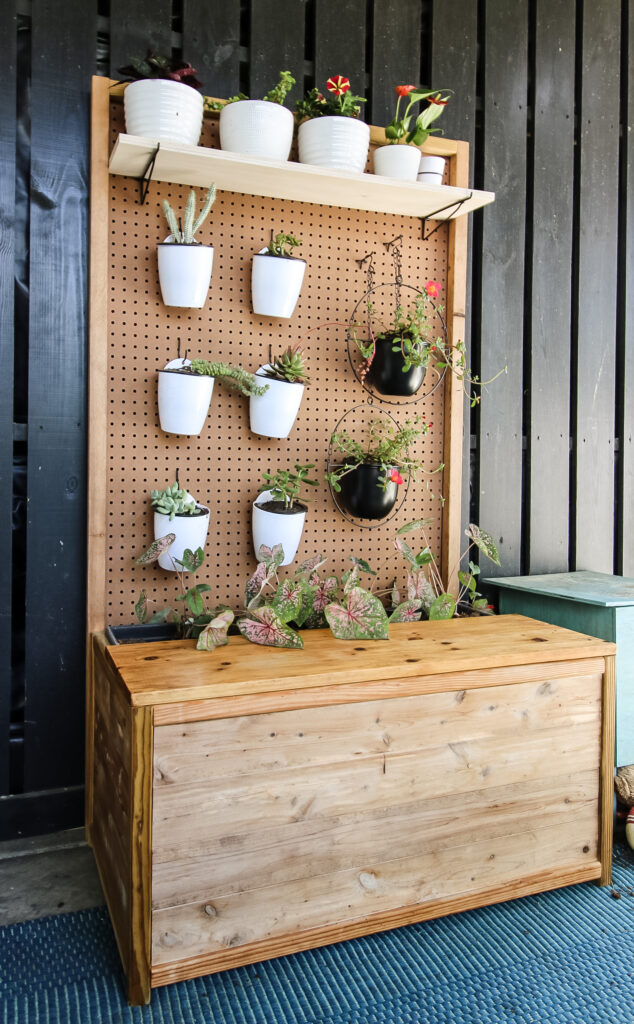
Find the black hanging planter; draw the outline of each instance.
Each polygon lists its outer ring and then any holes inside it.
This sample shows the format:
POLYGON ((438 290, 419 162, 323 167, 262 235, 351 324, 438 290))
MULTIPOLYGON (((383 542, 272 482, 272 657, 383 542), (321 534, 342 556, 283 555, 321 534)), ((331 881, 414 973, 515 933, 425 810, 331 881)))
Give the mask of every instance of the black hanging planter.
POLYGON ((380 520, 386 518, 392 510, 398 497, 398 484, 388 479, 385 490, 378 484, 384 477, 385 469, 376 463, 364 463, 339 478, 341 490, 337 496, 342 509, 350 515, 356 518, 371 520, 380 520))
POLYGON ((417 393, 423 382, 426 372, 426 366, 413 366, 407 371, 403 372, 404 358, 401 350, 393 351, 394 341, 400 336, 393 333, 385 337, 376 339, 374 356, 368 373, 367 379, 379 394, 391 396, 412 396, 417 393))

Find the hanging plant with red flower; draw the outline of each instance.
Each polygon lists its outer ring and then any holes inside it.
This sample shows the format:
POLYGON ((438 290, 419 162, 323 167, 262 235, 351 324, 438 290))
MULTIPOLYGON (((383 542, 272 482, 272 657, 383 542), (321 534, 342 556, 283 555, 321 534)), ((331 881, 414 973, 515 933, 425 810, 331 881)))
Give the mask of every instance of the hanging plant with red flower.
POLYGON ((316 88, 309 90, 302 99, 297 102, 295 108, 298 121, 327 116, 340 116, 358 118, 361 110, 360 104, 367 102, 364 98, 355 95, 350 92, 350 82, 347 77, 340 75, 333 75, 327 81, 326 86, 327 94, 323 94, 316 88))
POLYGON ((399 85, 394 88, 398 97, 394 118, 385 129, 386 139, 390 145, 404 140, 409 144, 421 146, 431 133, 442 133, 442 129, 431 126, 441 115, 452 94, 451 90, 440 91, 407 85, 399 85), (415 120, 414 126, 410 131, 410 126, 414 115, 412 111, 416 104, 426 100, 428 104, 415 120), (408 100, 407 106, 402 116, 399 116, 401 102, 406 96, 408 100))

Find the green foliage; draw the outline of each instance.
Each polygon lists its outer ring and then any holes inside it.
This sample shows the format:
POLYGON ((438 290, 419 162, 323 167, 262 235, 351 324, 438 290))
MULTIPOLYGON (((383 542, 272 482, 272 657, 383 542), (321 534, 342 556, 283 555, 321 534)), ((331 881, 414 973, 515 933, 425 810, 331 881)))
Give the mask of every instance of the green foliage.
POLYGON ((195 374, 204 375, 216 378, 222 383, 248 397, 252 395, 261 396, 268 390, 268 385, 258 385, 255 375, 248 372, 239 367, 235 367, 227 363, 212 362, 204 359, 194 359, 190 364, 189 371, 195 374))
MULTIPOLYGON (((326 87, 328 93, 322 94, 316 87, 307 91, 302 99, 296 102, 295 110, 298 122, 307 119, 328 116, 340 116, 358 118, 361 110, 361 104, 366 102, 365 98, 354 95, 350 92, 348 82, 348 89, 338 94, 328 83, 326 87)), ((329 83, 334 80, 328 79, 329 83)))
POLYGON ((261 375, 269 378, 292 383, 309 384, 305 362, 305 354, 298 345, 296 346, 288 346, 281 354, 272 356, 269 369, 263 370, 261 375))
MULTIPOLYGON (((287 95, 296 83, 296 81, 290 71, 281 71, 279 80, 277 84, 263 96, 263 100, 283 105, 287 95)), ((232 103, 250 99, 245 93, 239 93, 225 100, 216 100, 206 97, 204 99, 204 107, 206 110, 216 112, 221 110, 225 106, 232 103)))
POLYGON ((385 129, 386 138, 390 144, 404 140, 409 144, 421 146, 430 134, 437 132, 442 133, 441 129, 430 127, 441 115, 452 94, 452 90, 444 90, 445 94, 436 90, 403 86, 397 86, 396 91, 398 96, 395 115, 393 119, 385 129), (412 109, 415 105, 423 100, 427 100, 427 106, 417 117, 413 128, 409 130, 413 116, 412 109), (405 95, 408 101, 403 117, 399 117, 401 101, 405 95))
POLYGON ((290 234, 279 233, 273 237, 273 232, 271 229, 271 235, 267 250, 270 255, 288 258, 293 258, 290 249, 301 246, 302 240, 290 234))
POLYGON ((159 79, 176 81, 198 90, 202 88, 202 83, 196 79, 197 71, 189 63, 182 61, 176 61, 170 56, 155 53, 148 50, 145 58, 135 57, 130 58, 130 64, 119 68, 118 73, 122 74, 133 80, 152 79, 159 79))
POLYGON ((157 512, 169 516, 170 522, 177 515, 196 515, 197 507, 194 500, 185 489, 180 488, 179 484, 176 482, 162 491, 151 490, 151 498, 152 508, 157 512))
POLYGON ((194 236, 207 218, 215 200, 217 192, 215 182, 208 187, 205 199, 199 215, 195 219, 196 194, 194 188, 190 191, 185 210, 183 227, 181 231, 176 215, 167 199, 163 200, 162 206, 168 225, 173 243, 178 244, 195 244, 194 236))
MULTIPOLYGON (((413 367, 427 367, 432 353, 432 344, 429 335, 431 328, 428 316, 429 297, 424 293, 416 297, 413 309, 406 312, 400 304, 396 307, 392 323, 388 331, 376 334, 376 339, 389 339, 392 343, 392 351, 401 353, 403 357, 403 373, 407 372, 413 367)), ((443 347, 443 337, 437 337, 434 341, 435 346, 443 347)), ((442 312, 440 306, 438 311, 442 312)))
POLYGON ((271 493, 273 501, 283 502, 287 509, 292 509, 297 501, 303 488, 307 486, 315 487, 319 485, 317 480, 308 479, 308 472, 314 468, 314 464, 301 465, 295 462, 295 472, 278 469, 274 475, 267 471, 263 475, 263 484, 271 493))
POLYGON ((419 415, 412 419, 408 418, 401 427, 397 427, 390 419, 383 417, 374 418, 369 425, 365 445, 361 444, 345 430, 333 432, 330 442, 332 447, 343 456, 344 464, 336 466, 325 476, 334 491, 341 491, 340 478, 363 464, 371 463, 378 464, 383 472, 378 481, 378 485, 383 491, 387 487, 392 469, 397 468, 414 476, 422 469, 422 462, 411 454, 411 447, 418 438, 428 432, 429 427, 419 415))

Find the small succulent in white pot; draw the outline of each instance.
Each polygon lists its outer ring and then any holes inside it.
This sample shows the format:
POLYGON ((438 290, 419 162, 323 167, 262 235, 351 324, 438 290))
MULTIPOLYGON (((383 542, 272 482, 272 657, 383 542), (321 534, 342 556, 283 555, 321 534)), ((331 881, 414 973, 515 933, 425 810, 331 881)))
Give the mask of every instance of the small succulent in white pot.
POLYGON ((199 502, 177 482, 161 491, 151 490, 151 505, 154 512, 154 535, 156 540, 173 533, 175 538, 168 551, 163 551, 158 559, 158 564, 164 569, 170 571, 178 571, 175 562, 182 562, 184 552, 188 549, 192 551, 204 548, 209 525, 210 510, 199 502))
POLYGON ((292 249, 301 245, 301 240, 290 234, 280 233, 274 236, 272 228, 269 244, 253 256, 252 269, 252 300, 253 312, 258 315, 287 319, 292 316, 299 296, 305 273, 306 261, 292 255, 292 249))
POLYGON ((262 396, 267 392, 268 384, 257 381, 255 375, 231 364, 200 359, 192 360, 179 357, 169 361, 163 369, 158 371, 158 406, 160 427, 164 432, 182 435, 197 435, 202 431, 210 405, 215 379, 245 396, 262 396))
POLYGON ((260 493, 253 505, 252 527, 254 551, 258 553, 262 545, 272 549, 278 544, 282 545, 284 556, 283 565, 291 564, 296 555, 304 525, 307 510, 307 506, 299 499, 304 487, 317 487, 319 482, 308 478, 309 471, 315 468, 313 464, 301 465, 295 462, 295 471, 277 469, 274 475, 266 471, 263 475, 263 483, 267 489, 260 493))
POLYGON ((271 356, 269 363, 259 368, 255 376, 264 380, 268 386, 266 392, 261 395, 252 394, 250 401, 250 428, 252 432, 263 436, 277 438, 286 438, 293 426, 302 400, 305 386, 309 383, 305 363, 305 355, 299 346, 290 346, 278 355, 271 356))
POLYGON ((162 205, 170 232, 167 240, 158 245, 158 265, 160 286, 164 305, 191 308, 203 308, 206 299, 213 267, 213 246, 197 243, 194 236, 208 216, 216 197, 216 187, 213 182, 209 187, 204 203, 199 215, 195 217, 196 201, 195 189, 191 190, 186 206, 182 223, 166 199, 162 205))
POLYGON ((240 94, 225 101, 207 101, 207 109, 220 110, 220 145, 222 150, 249 156, 283 162, 288 160, 293 137, 294 121, 291 111, 283 106, 287 94, 296 83, 290 71, 281 71, 278 84, 265 95, 262 100, 250 99, 245 94, 240 94))

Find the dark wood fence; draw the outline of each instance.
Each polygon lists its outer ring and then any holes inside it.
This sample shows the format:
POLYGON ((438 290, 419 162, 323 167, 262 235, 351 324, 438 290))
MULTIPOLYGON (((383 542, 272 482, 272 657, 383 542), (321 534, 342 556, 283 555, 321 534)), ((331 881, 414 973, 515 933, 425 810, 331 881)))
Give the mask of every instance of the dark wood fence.
POLYGON ((295 92, 341 72, 368 98, 367 119, 380 125, 392 116, 395 83, 427 83, 456 91, 443 119, 446 135, 470 141, 473 185, 497 191, 497 203, 472 217, 470 289, 471 362, 484 379, 508 367, 475 410, 465 440, 465 516, 483 524, 499 541, 505 574, 585 568, 634 575, 634 199, 633 81, 634 14, 627 0, 441 0, 222 0, 85 0, 80 4, 33 0, 29 5, 0 4, 0 61, 4 70, 0 101, 0 413, 5 441, 0 454, 0 559, 4 580, 0 601, 0 837, 75 825, 82 820, 87 288, 89 94, 91 73, 109 74, 147 47, 178 51, 198 67, 209 95, 261 94, 287 66, 299 79, 295 92))

